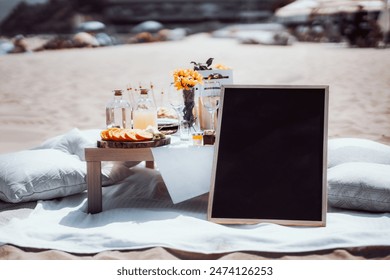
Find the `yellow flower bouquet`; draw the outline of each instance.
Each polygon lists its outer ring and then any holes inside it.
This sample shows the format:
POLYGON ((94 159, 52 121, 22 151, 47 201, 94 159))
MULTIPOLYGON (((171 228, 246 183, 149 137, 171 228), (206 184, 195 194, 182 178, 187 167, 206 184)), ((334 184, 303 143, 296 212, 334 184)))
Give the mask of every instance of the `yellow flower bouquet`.
POLYGON ((174 87, 182 92, 184 101, 183 116, 183 127, 197 131, 198 129, 196 124, 198 120, 195 104, 195 86, 198 84, 203 84, 203 78, 201 74, 197 71, 192 69, 176 69, 173 74, 174 82, 173 80, 174 87))
POLYGON ((202 84, 203 82, 203 78, 201 74, 197 71, 192 69, 178 69, 173 72, 174 81, 174 86, 179 90, 181 89, 188 90, 194 87, 198 83, 202 84))

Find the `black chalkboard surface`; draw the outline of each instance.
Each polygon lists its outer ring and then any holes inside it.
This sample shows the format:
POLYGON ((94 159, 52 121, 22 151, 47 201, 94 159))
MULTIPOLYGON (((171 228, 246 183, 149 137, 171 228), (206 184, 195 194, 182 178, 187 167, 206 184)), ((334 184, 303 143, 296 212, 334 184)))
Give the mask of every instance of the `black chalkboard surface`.
POLYGON ((218 123, 208 209, 208 219, 214 222, 227 224, 268 222, 287 225, 325 226, 326 222, 327 194, 326 189, 327 149, 328 86, 264 86, 242 85, 225 85, 222 89, 221 103, 218 115, 218 123))

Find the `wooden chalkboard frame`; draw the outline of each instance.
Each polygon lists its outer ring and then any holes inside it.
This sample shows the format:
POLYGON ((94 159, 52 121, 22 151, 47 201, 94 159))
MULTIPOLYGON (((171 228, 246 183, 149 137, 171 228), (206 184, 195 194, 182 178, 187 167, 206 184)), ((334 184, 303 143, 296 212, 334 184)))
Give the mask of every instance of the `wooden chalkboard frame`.
MULTIPOLYGON (((207 217, 209 221, 221 224, 254 224, 263 222, 283 225, 300 226, 326 226, 327 198, 327 149, 328 127, 328 114, 329 86, 325 85, 235 85, 223 85, 222 88, 220 107, 218 114, 218 124, 216 134, 216 138, 212 171, 210 191, 208 204, 207 217), (296 218, 285 218, 284 216, 276 217, 263 217, 261 213, 255 213, 253 217, 237 217, 234 212, 234 217, 214 214, 216 210, 221 211, 214 203, 218 197, 216 190, 224 187, 216 184, 216 180, 218 176, 226 176, 226 172, 229 173, 229 170, 222 170, 218 163, 219 153, 225 153, 226 151, 220 149, 221 131, 231 124, 224 122, 224 103, 229 96, 233 92, 237 94, 253 89, 260 94, 271 89, 274 94, 285 93, 297 94, 297 91, 308 92, 315 94, 320 94, 318 98, 323 110, 317 117, 322 122, 323 136, 318 145, 322 145, 322 154, 318 151, 319 160, 316 161, 318 167, 314 173, 319 174, 315 185, 315 197, 319 197, 316 207, 313 207, 316 218, 310 219, 298 217, 296 218), (323 120, 320 119, 323 113, 323 120)), ((239 160, 236 164, 241 166, 246 164, 243 160, 239 160)), ((236 201, 235 198, 230 197, 228 204, 236 201)), ((318 132, 315 139, 321 138, 320 132, 318 132)), ((223 203, 218 205, 226 205, 225 200, 222 199, 223 203)), ((238 133, 242 133, 239 127, 237 127, 238 133)), ((233 205, 230 207, 240 207, 240 205, 233 205)), ((297 108, 297 110, 305 110, 305 108, 297 108)), ((242 188, 246 186, 237 186, 237 188, 242 188)), ((316 146, 320 151, 321 146, 316 146)), ((225 192, 218 191, 220 194, 225 192)), ((256 132, 247 132, 253 134, 256 132)), ((309 187, 311 193, 311 185, 309 187)), ((311 212, 311 209, 306 210, 311 212)), ((225 196, 225 194, 219 196, 225 196)), ((227 206, 221 206, 222 208, 227 206)))

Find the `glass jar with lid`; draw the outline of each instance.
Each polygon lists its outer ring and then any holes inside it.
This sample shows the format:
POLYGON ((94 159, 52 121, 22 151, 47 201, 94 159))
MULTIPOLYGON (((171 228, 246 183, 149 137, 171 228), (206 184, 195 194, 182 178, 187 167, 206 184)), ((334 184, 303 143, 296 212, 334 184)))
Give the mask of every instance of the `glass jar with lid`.
POLYGON ((145 129, 149 126, 153 127, 153 128, 157 129, 157 109, 153 101, 151 94, 151 89, 140 89, 140 93, 138 101, 134 109, 133 114, 133 128, 138 129, 145 129))
POLYGON ((106 105, 106 127, 109 128, 117 127, 118 128, 131 128, 131 106, 130 102, 123 98, 123 90, 119 89, 113 90, 114 96, 106 105))

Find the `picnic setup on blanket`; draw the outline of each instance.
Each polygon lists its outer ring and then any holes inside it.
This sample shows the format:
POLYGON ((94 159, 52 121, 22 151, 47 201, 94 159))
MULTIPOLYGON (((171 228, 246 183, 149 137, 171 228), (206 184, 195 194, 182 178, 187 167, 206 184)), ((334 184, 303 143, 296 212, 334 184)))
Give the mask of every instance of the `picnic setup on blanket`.
POLYGON ((76 127, 66 133, 46 140, 39 146, 26 150, 0 155, 0 245, 10 244, 24 248, 53 249, 76 254, 93 254, 109 250, 136 250, 159 247, 186 252, 195 258, 202 254, 223 254, 235 252, 312 254, 319 251, 357 248, 375 255, 374 250, 390 252, 390 146, 367 139, 353 138, 328 138, 328 111, 329 87, 325 85, 246 85, 233 83, 233 71, 221 66, 211 67, 213 58, 205 63, 194 63, 194 69, 177 69, 167 92, 157 94, 153 85, 113 90, 113 99, 106 105, 106 127, 82 130, 76 127), (156 106, 156 95, 166 98, 165 106, 156 106))

